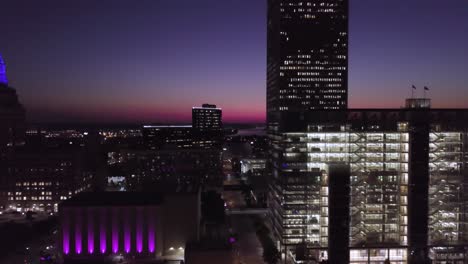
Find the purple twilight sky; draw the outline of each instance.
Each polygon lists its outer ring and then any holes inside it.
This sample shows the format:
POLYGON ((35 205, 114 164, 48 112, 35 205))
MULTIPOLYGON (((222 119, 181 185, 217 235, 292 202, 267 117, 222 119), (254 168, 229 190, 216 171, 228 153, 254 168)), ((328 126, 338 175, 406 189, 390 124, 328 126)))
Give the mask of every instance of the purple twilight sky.
MULTIPOLYGON (((224 122, 263 122, 265 117, 266 35, 266 0, 70 0, 2 0, 0 4, 1 29, 0 52, 6 62, 10 84, 17 89, 21 100, 27 109, 29 121, 58 122, 185 122, 190 120, 192 106, 211 102, 223 108, 224 122)), ((468 1, 464 0, 351 0, 350 25, 350 64, 349 77, 350 107, 399 107, 410 92, 410 85, 429 86, 435 107, 468 107, 468 1)))

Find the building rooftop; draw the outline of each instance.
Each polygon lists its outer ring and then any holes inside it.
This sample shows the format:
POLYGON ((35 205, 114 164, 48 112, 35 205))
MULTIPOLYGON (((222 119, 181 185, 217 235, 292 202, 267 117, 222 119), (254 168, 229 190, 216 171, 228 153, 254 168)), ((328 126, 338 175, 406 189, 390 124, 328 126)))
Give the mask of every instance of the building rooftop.
POLYGON ((161 129, 174 128, 192 128, 192 125, 144 125, 143 128, 157 128, 161 129))
POLYGON ((155 192, 83 192, 61 203, 61 207, 78 206, 136 206, 161 205, 164 201, 165 196, 188 196, 197 194, 199 188, 172 188, 172 186, 168 186, 167 190, 155 192))
POLYGON ((127 206, 150 205, 158 205, 162 204, 163 200, 163 196, 161 193, 145 192, 84 192, 77 195, 72 198, 65 201, 61 204, 62 207, 77 206, 127 206))
POLYGON ((333 124, 352 125, 354 129, 369 129, 368 126, 378 126, 377 130, 395 130, 397 122, 414 122, 440 125, 442 129, 454 130, 468 128, 468 109, 455 109, 405 108, 399 108, 395 109, 358 109, 336 110, 321 110, 301 112, 283 111, 285 112, 275 113, 279 121, 279 132, 294 132, 307 131, 307 126, 313 124, 333 124))

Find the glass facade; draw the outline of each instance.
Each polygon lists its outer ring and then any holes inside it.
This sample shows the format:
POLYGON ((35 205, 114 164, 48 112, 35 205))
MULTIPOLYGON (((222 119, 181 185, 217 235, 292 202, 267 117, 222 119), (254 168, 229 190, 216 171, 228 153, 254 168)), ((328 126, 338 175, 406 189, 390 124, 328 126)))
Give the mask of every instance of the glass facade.
MULTIPOLYGON (((288 245, 306 243, 312 248, 326 248, 328 244, 328 181, 327 177, 328 163, 344 163, 350 165, 351 188, 350 247, 360 247, 371 245, 385 245, 384 252, 391 249, 387 246, 399 247, 407 245, 407 199, 408 177, 408 145, 409 135, 405 132, 351 132, 346 128, 337 132, 311 132, 321 130, 321 127, 309 127, 309 133, 284 133, 281 140, 277 141, 285 149, 283 153, 275 152, 273 156, 284 158, 276 160, 274 175, 277 184, 272 187, 272 201, 278 202, 272 204, 275 216, 273 221, 276 231, 281 234, 281 244, 288 245)), ((394 253, 406 261, 406 250, 404 253, 394 253)))
POLYGON ((466 245, 468 236, 466 212, 466 198, 464 186, 466 186, 466 167, 467 163, 466 158, 466 134, 458 132, 442 132, 433 130, 428 137, 430 141, 429 150, 430 172, 429 195, 429 243, 433 246, 430 253, 432 259, 438 263, 447 263, 447 261, 454 261, 450 263, 468 263, 467 247, 461 247, 456 245, 466 245))
MULTIPOLYGON (((359 131, 348 126, 335 127, 331 129, 325 125, 310 125, 305 133, 280 133, 276 135, 272 145, 273 183, 271 187, 270 202, 273 217, 272 222, 280 244, 294 249, 294 245, 306 244, 313 259, 325 259, 328 242, 328 191, 328 164, 350 164, 350 258, 350 263, 378 263, 388 259, 393 263, 407 263, 409 257, 408 226, 408 203, 410 151, 410 139, 409 127, 404 122, 397 125, 395 131, 359 131)), ((459 263, 466 263, 467 259, 467 195, 463 192, 466 185, 467 143, 468 135, 464 132, 446 132, 430 131, 429 136, 429 143, 427 155, 429 155, 429 193, 428 202, 429 208, 428 219, 429 257, 436 263, 446 263, 447 259, 459 263)))
POLYGON ((430 183, 429 187, 430 195, 429 199, 430 209, 430 232, 429 236, 431 244, 444 243, 453 243, 462 240, 466 235, 462 223, 464 211, 462 196, 462 189, 464 182, 462 171, 463 154, 462 133, 444 133, 432 132, 430 135, 430 183))
POLYGON ((385 249, 354 249, 350 250, 350 264, 371 263, 384 263, 387 259, 391 263, 398 264, 402 264, 407 263, 407 253, 408 255, 407 249, 403 248, 389 248, 385 249))
POLYGON ((450 263, 457 264, 463 264, 468 263, 468 246, 463 246, 435 246, 430 249, 430 257, 433 261, 432 264, 446 264, 450 263))
POLYGON ((371 133, 349 133, 349 150, 351 169, 351 246, 362 246, 380 244, 386 244, 402 246, 407 244, 407 205, 408 183, 408 133, 403 132, 371 133))

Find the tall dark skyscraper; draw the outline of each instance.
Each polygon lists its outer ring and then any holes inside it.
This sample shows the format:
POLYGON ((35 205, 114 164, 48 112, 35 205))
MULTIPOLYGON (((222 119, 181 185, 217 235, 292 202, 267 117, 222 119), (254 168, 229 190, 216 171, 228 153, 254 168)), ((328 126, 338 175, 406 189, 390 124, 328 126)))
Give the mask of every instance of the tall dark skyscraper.
MULTIPOLYGON (((329 167, 313 168, 309 163, 308 157, 300 152, 302 148, 290 134, 304 132, 303 127, 306 122, 303 118, 309 113, 324 110, 347 110, 348 88, 348 0, 268 0, 267 47, 267 117, 268 129, 271 145, 270 151, 271 185, 269 200, 272 216, 272 226, 281 250, 287 252, 294 252, 298 245, 303 245, 313 252, 314 258, 318 260, 326 258, 328 242, 328 197, 328 182, 324 172, 329 167), (295 160, 296 164, 289 164, 295 160)), ((300 253, 295 260, 301 259, 300 253)))
POLYGON ((285 111, 301 112, 309 110, 342 109, 347 108, 348 76, 347 72, 348 62, 348 0, 268 0, 267 83, 267 102, 268 122, 275 122, 275 113, 285 111))

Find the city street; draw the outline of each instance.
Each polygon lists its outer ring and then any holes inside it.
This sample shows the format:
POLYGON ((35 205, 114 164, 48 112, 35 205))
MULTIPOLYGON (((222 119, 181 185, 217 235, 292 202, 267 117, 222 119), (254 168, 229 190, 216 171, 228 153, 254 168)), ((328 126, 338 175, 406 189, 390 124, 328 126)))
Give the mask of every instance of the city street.
POLYGON ((227 210, 228 209, 236 209, 245 208, 246 206, 246 204, 242 194, 240 191, 224 191, 222 195, 223 198, 225 202, 227 210))
POLYGON ((238 234, 238 239, 233 248, 238 258, 238 263, 247 264, 259 264, 264 263, 262 255, 263 251, 262 247, 258 239, 250 217, 252 217, 248 215, 233 215, 229 217, 229 219, 234 233, 238 234))
MULTIPOLYGON (((231 215, 227 218, 228 223, 232 229, 232 232, 237 235, 237 240, 233 247, 236 257, 236 263, 241 264, 262 264, 264 263, 262 255, 263 253, 262 245, 258 239, 250 215, 231 215)), ((223 191, 222 196, 226 204, 226 209, 236 209, 243 208, 246 206, 244 198, 241 191, 223 191)), ((224 185, 238 185, 240 181, 232 177, 232 167, 225 168, 225 178, 224 185)))
POLYGON ((15 252, 10 255, 6 257, 0 258, 0 263, 5 264, 40 264, 40 253, 42 250, 46 250, 50 252, 55 252, 55 234, 47 234, 40 237, 38 237, 29 242, 22 248, 18 248, 15 252))

